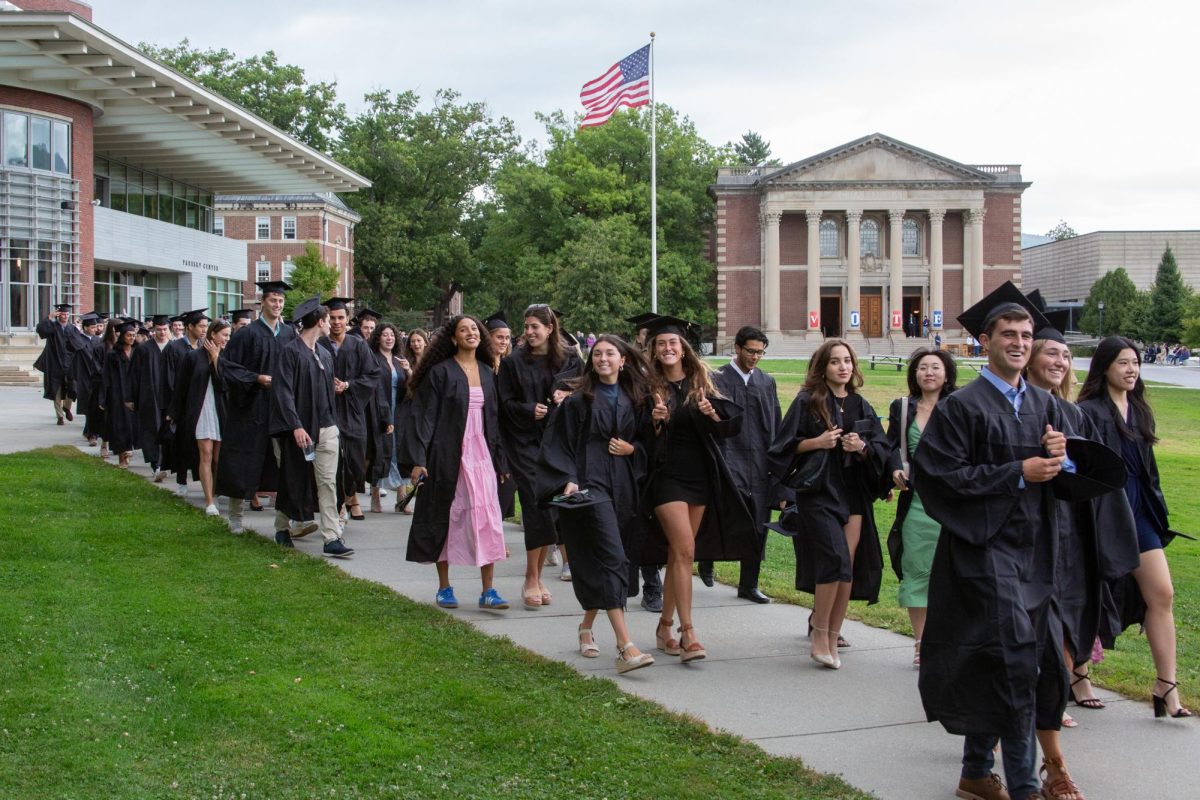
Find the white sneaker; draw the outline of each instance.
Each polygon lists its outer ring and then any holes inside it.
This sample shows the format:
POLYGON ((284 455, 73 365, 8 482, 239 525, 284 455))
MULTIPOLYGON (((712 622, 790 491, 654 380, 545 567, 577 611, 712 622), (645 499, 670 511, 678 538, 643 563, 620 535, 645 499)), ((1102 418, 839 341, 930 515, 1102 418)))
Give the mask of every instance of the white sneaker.
POLYGON ((560 556, 557 545, 550 545, 545 561, 545 565, 550 566, 557 566, 561 563, 560 556))
POLYGON ((299 538, 319 530, 319 524, 314 519, 306 522, 292 522, 289 526, 289 533, 292 538, 299 538))
POLYGON ((568 563, 562 565, 562 569, 560 575, 560 580, 566 582, 572 581, 572 576, 570 567, 568 563))
POLYGON ((188 488, 186 484, 178 484, 175 492, 178 497, 182 498, 186 498, 188 493, 188 488))
POLYGON ((230 518, 228 522, 230 529, 233 534, 242 534, 244 530, 243 525, 243 520, 240 518, 230 518))
POLYGON ((388 490, 384 489, 381 488, 379 492, 381 498, 384 497, 388 496, 388 490))
POLYGON ((220 516, 220 512, 215 504, 208 504, 205 509, 205 514, 208 516, 220 516))

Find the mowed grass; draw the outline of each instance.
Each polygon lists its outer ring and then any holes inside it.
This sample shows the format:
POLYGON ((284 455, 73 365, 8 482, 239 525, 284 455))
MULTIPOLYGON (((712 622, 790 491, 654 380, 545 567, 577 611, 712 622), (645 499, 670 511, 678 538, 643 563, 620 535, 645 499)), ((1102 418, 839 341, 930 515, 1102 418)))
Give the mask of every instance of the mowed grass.
MULTIPOLYGON (((1156 415, 1160 442, 1155 449, 1173 529, 1200 537, 1200 390, 1151 387, 1147 392, 1156 415)), ((1185 704, 1200 707, 1200 543, 1179 538, 1166 549, 1175 587, 1175 615, 1178 638, 1178 677, 1185 704)), ((1135 626, 1118 638, 1116 651, 1107 651, 1105 660, 1092 668, 1096 683, 1131 697, 1148 699, 1156 673, 1145 638, 1135 626)), ((876 502, 875 516, 885 560, 880 602, 873 606, 851 603, 850 616, 875 626, 912 635, 907 611, 896 604, 898 582, 887 558, 886 538, 896 516, 894 503, 876 502)), ((759 586, 769 595, 785 602, 811 606, 813 596, 794 590, 795 557, 791 541, 773 533, 770 537, 759 586)), ((871 370, 864 364, 864 394, 886 427, 889 402, 907 392, 906 375, 893 367, 871 370)), ((784 414, 805 380, 807 362, 781 359, 761 361, 764 370, 776 377, 784 414)), ((723 563, 716 566, 716 575, 722 582, 737 585, 738 564, 723 563)), ((958 383, 963 386, 979 374, 972 368, 959 368, 958 383)))
POLYGON ((0 588, 0 672, 0 798, 270 797, 636 798, 645 797, 865 798, 834 777, 817 776, 793 759, 770 757, 753 745, 622 693, 611 680, 587 678, 369 582, 351 578, 324 561, 281 549, 255 536, 233 537, 227 528, 133 475, 106 467, 68 447, 0 457, 0 588))

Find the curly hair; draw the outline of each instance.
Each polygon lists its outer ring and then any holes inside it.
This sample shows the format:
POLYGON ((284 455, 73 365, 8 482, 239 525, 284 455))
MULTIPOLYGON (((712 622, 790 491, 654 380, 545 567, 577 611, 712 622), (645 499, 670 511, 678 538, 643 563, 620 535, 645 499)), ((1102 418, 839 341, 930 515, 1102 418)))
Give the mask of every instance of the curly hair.
POLYGON ((398 328, 393 324, 389 322, 381 322, 374 330, 369 341, 369 345, 372 351, 376 353, 380 353, 380 341, 382 333, 386 330, 391 330, 394 338, 393 351, 393 355, 398 355, 400 341, 398 328))
POLYGON ((454 356, 458 349, 453 337, 457 327, 463 320, 471 320, 478 329, 480 340, 475 350, 476 359, 490 371, 494 360, 490 340, 481 321, 472 315, 458 315, 449 320, 443 327, 435 331, 418 364, 412 377, 408 383, 408 395, 413 396, 431 369, 438 364, 454 356))
MULTIPOLYGON (((645 358, 639 350, 615 334, 602 333, 597 338, 591 351, 594 355, 596 345, 603 343, 611 344, 625 360, 624 368, 619 372, 618 381, 621 388, 630 398, 635 406, 640 405, 649 397, 651 391, 648 368, 645 358)), ((588 355, 582 375, 571 380, 568 384, 572 390, 580 392, 590 403, 594 400, 596 388, 601 382, 595 371, 592 358, 588 355)))

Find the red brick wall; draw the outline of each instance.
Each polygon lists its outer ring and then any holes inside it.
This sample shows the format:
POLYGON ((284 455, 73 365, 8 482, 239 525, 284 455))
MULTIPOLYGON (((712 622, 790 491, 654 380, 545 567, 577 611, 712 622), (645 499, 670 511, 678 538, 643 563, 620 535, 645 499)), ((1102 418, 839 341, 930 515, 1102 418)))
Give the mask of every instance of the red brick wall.
MULTIPOLYGON (((805 330, 807 326, 807 271, 785 271, 781 273, 780 288, 781 296, 780 323, 782 330, 805 330)), ((799 219, 804 220, 802 214, 799 219)))
POLYGON ((733 194, 719 197, 725 201, 724 215, 718 211, 718 227, 724 222, 725 232, 725 263, 732 266, 761 266, 761 231, 758 217, 759 207, 759 198, 754 195, 733 194))
POLYGON ((984 239, 984 265, 1010 265, 1019 264, 1019 246, 1014 248, 1014 227, 1019 227, 1019 205, 1014 205, 1017 195, 986 193, 985 198, 984 239))
POLYGON ((943 273, 943 326, 947 329, 956 329, 960 327, 957 318, 963 311, 963 272, 959 269, 945 269, 943 273))
POLYGON ((943 264, 964 264, 964 245, 963 214, 959 212, 947 212, 943 224, 943 264))
POLYGON ((92 9, 86 3, 73 2, 69 0, 11 0, 13 4, 27 11, 34 13, 49 13, 62 12, 74 14, 88 21, 92 21, 92 9))
POLYGON ((788 265, 807 265, 807 226, 806 215, 802 213, 784 213, 781 218, 780 227, 780 263, 788 265))
POLYGON ((93 114, 90 106, 53 95, 14 88, 0 87, 0 104, 34 112, 42 112, 70 118, 72 123, 72 178, 79 182, 79 203, 78 208, 80 231, 79 260, 80 288, 78 313, 91 310, 94 296, 94 209, 91 203, 94 193, 93 114))
POLYGON ((985 268, 983 276, 984 288, 984 294, 990 293, 1006 281, 1012 280, 1018 283, 1020 273, 1019 269, 995 269, 985 268))
POLYGON ((760 296, 761 272, 755 271, 733 271, 724 273, 724 281, 726 296, 724 304, 724 324, 723 329, 728 335, 745 325, 761 326, 761 294, 760 296))

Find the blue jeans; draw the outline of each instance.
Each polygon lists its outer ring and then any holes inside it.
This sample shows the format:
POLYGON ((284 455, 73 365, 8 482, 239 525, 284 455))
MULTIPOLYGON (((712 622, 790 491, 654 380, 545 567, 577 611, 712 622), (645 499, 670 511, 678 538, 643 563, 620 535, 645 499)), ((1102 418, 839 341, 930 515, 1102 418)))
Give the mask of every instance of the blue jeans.
POLYGON ((1037 795, 1040 789, 1037 773, 1037 758, 1038 748, 1031 717, 1031 725, 1027 736, 1000 739, 999 737, 975 735, 965 737, 961 777, 969 779, 986 778, 992 771, 994 764, 994 746, 1000 741, 1005 778, 1009 794, 1013 800, 1024 800, 1037 795))

